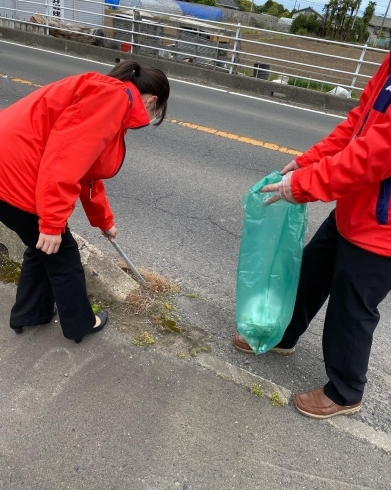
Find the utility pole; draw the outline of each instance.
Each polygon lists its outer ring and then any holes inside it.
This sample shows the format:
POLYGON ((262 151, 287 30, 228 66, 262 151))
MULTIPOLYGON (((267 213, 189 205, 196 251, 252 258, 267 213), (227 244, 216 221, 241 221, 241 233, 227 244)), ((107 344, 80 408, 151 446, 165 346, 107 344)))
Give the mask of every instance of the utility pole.
POLYGON ((379 31, 379 35, 381 33, 384 25, 387 14, 391 3, 391 0, 389 0, 386 11, 382 20, 382 23, 379 31))

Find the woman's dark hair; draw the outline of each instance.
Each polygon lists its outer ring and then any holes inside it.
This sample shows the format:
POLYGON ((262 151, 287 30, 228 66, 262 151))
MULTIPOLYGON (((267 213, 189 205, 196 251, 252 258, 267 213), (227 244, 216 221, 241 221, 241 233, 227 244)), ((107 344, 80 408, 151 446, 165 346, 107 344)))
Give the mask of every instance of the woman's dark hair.
POLYGON ((117 64, 107 75, 119 80, 132 82, 137 88, 141 94, 151 94, 157 97, 156 105, 156 109, 161 111, 161 116, 155 126, 159 126, 163 121, 165 117, 167 109, 167 103, 170 92, 170 86, 167 78, 162 70, 152 67, 141 67, 137 62, 131 61, 124 61, 117 64))

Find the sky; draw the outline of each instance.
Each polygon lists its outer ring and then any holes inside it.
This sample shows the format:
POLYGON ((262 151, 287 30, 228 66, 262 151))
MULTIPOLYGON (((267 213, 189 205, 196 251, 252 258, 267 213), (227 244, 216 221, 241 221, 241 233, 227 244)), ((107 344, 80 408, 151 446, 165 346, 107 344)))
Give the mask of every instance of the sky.
MULTIPOLYGON (((322 11, 325 4, 329 2, 326 0, 276 0, 277 2, 282 4, 286 9, 290 11, 294 8, 298 10, 308 7, 311 7, 320 14, 322 14, 322 11)), ((390 0, 376 0, 375 16, 376 15, 384 16, 388 5, 390 0)), ((359 11, 359 15, 363 14, 365 9, 369 2, 369 0, 363 0, 359 11)), ((264 4, 266 0, 256 0, 255 3, 259 5, 264 4)), ((387 18, 391 18, 391 4, 387 14, 387 18)))

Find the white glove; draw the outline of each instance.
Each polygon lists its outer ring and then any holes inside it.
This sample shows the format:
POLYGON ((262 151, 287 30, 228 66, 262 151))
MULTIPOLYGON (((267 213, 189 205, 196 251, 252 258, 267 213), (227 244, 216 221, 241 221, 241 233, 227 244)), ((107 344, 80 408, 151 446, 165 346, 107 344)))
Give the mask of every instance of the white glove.
POLYGON ((259 192, 276 192, 278 193, 266 201, 267 204, 271 204, 278 201, 278 200, 282 199, 292 204, 299 204, 293 196, 291 188, 291 181, 293 172, 290 171, 284 175, 281 182, 274 184, 270 184, 265 186, 261 188, 259 192))

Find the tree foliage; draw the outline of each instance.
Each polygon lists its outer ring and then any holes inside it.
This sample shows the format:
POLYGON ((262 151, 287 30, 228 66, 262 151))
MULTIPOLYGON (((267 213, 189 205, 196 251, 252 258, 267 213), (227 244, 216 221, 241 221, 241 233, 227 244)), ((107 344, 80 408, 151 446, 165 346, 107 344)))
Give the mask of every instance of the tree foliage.
POLYGON ((322 22, 318 18, 316 14, 307 15, 303 14, 299 14, 293 21, 291 27, 291 33, 296 34, 306 34, 317 35, 320 31, 322 27, 322 22))
POLYGON ((366 40, 367 32, 369 23, 375 11, 376 2, 371 1, 366 8, 362 20, 357 17, 358 12, 361 5, 361 0, 331 0, 324 8, 324 20, 322 30, 323 36, 337 40, 350 41, 358 41, 362 42, 366 40))
MULTIPOLYGON (((329 0, 323 10, 323 21, 319 19, 316 14, 309 15, 301 14, 292 21, 291 33, 306 35, 315 35, 341 41, 354 42, 366 42, 369 36, 368 29, 369 23, 375 12, 376 2, 370 1, 364 12, 363 16, 359 18, 358 13, 361 6, 362 0, 329 0)), ((256 13, 263 13, 277 17, 291 17, 297 11, 294 9, 290 12, 281 4, 273 0, 268 0, 262 5, 256 5, 252 0, 236 0, 241 11, 252 11, 256 13)), ((215 5, 215 0, 189 0, 211 5, 215 5)))
MULTIPOLYGON (((250 0, 240 0, 238 3, 239 9, 242 11, 249 12, 251 11, 252 3, 250 0)), ((254 7, 256 7, 255 4, 254 7)))
POLYGON ((217 4, 215 0, 189 0, 190 3, 195 3, 210 6, 217 6, 217 4))

